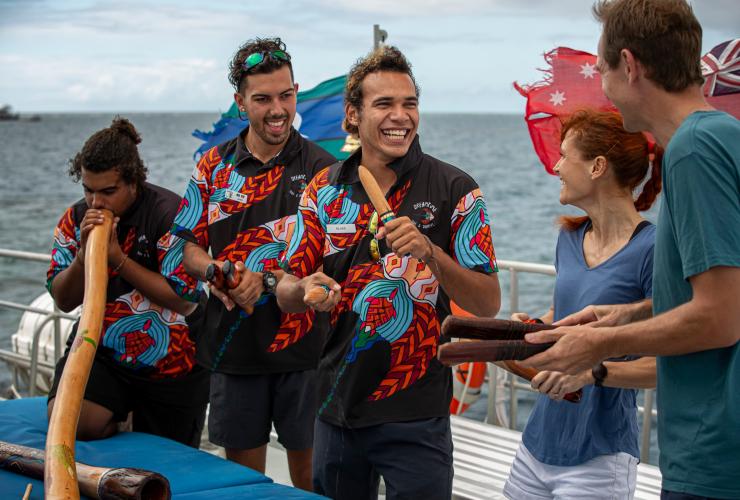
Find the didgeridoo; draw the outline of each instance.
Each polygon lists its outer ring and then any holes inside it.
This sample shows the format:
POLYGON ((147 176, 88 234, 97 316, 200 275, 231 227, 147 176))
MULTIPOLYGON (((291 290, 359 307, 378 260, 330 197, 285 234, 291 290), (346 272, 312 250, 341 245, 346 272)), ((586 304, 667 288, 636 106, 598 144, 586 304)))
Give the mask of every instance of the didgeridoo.
POLYGON ((49 424, 46 443, 44 480, 45 498, 51 499, 64 498, 79 498, 78 483, 74 455, 76 433, 80 411, 85 389, 100 338, 105 309, 108 278, 108 249, 114 215, 109 210, 103 210, 104 224, 94 226, 88 236, 85 250, 84 293, 81 317, 78 324, 77 331, 61 376, 49 424))
MULTIPOLYGON (((162 500, 171 498, 171 494, 169 482, 165 477, 158 473, 135 468, 110 468, 90 466, 79 462, 75 462, 79 489, 83 495, 96 499, 107 500, 133 499, 140 500, 162 500)), ((8 470, 38 479, 44 479, 44 454, 42 450, 0 441, 0 466, 8 470)))
MULTIPOLYGON (((216 263, 212 263, 206 268, 205 277, 210 284, 227 295, 229 290, 236 288, 239 284, 241 280, 241 273, 235 264, 229 260, 225 260, 220 268, 216 263)), ((246 313, 251 315, 254 311, 253 306, 249 305, 243 308, 246 313)))

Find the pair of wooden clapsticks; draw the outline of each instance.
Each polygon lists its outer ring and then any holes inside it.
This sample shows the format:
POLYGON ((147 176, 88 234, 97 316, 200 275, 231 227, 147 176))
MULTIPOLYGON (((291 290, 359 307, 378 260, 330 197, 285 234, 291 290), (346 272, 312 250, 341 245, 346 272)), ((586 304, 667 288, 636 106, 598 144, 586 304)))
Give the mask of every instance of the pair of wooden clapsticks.
MULTIPOLYGON (((225 294, 228 294, 228 291, 237 287, 241 281, 241 273, 235 264, 229 260, 225 260, 220 267, 216 263, 211 263, 206 269, 205 276, 210 285, 218 289, 225 294)), ((244 309, 247 314, 252 314, 254 309, 253 306, 246 306, 244 309)))
MULTIPOLYGON (((554 326, 540 323, 528 323, 490 318, 447 316, 442 325, 441 334, 452 338, 473 339, 473 341, 448 343, 440 346, 438 350, 438 360, 447 366, 467 362, 503 362, 509 371, 528 380, 532 379, 539 371, 523 367, 517 362, 548 349, 553 343, 534 344, 526 341, 524 335, 531 332, 554 329, 554 326)), ((563 399, 573 402, 579 402, 582 396, 582 389, 575 392, 566 394, 563 399)))

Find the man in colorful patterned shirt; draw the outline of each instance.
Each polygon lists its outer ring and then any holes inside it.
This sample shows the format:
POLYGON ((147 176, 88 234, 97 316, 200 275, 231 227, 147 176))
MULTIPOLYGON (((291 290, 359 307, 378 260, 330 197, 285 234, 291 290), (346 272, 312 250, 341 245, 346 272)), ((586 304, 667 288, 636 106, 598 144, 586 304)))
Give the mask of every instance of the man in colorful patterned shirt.
MULTIPOLYGON (((208 398, 208 372, 195 365, 195 349, 185 317, 196 307, 178 296, 160 273, 162 263, 167 258, 156 242, 169 230, 180 202, 178 195, 145 181, 147 171, 136 150, 141 138, 129 121, 118 118, 108 128, 95 132, 71 162, 70 175, 83 183, 85 197, 67 210, 56 227, 51 266, 48 272, 47 286, 60 310, 69 311, 82 304, 85 280, 84 272, 85 244, 91 228, 103 222, 101 209, 112 210, 115 220, 108 253, 109 274, 103 331, 84 396, 78 427, 78 439, 99 439, 116 433, 118 422, 125 420, 131 411, 134 430, 160 435, 197 447, 200 441, 208 398)), ((53 406, 61 374, 76 334, 76 324, 66 352, 57 365, 54 383, 49 395, 49 415, 53 406)))
MULTIPOLYGON (((183 268, 193 277, 205 282, 209 266, 233 262, 241 274, 240 285, 226 294, 213 287, 206 307, 203 334, 198 340, 197 361, 212 371, 209 440, 226 448, 228 458, 261 472, 265 470, 266 449, 272 424, 287 451, 292 484, 310 490, 311 453, 316 402, 314 376, 326 331, 312 313, 282 314, 273 293, 282 273, 277 260, 286 248, 286 239, 295 224, 298 202, 306 184, 316 172, 336 161, 330 154, 301 136, 291 125, 295 116, 298 85, 294 83, 290 57, 280 39, 259 39, 245 43, 236 53, 231 63, 230 80, 237 92, 233 95, 239 108, 249 118, 249 126, 239 136, 208 151, 196 167, 175 220, 168 246, 184 246, 183 264, 173 262, 164 272, 178 276, 183 268)), ((181 282, 184 296, 190 284, 181 282)))
POLYGON ((416 133, 419 121, 418 92, 408 61, 395 47, 382 47, 359 61, 350 72, 345 93, 345 130, 359 136, 362 147, 351 157, 320 172, 310 183, 301 200, 298 217, 284 261, 292 273, 279 284, 278 299, 285 311, 331 310, 331 328, 320 366, 320 404, 316 426, 314 454, 314 489, 334 499, 376 498, 380 474, 385 480, 387 498, 450 499, 452 482, 452 443, 450 429, 451 372, 436 360, 441 321, 450 313, 450 299, 477 315, 494 316, 500 308, 500 293, 489 219, 483 198, 475 181, 461 170, 423 153, 416 133), (357 177, 360 163, 371 171, 397 217, 377 231, 377 214, 357 177), (306 293, 322 284, 328 291, 317 300, 306 293))

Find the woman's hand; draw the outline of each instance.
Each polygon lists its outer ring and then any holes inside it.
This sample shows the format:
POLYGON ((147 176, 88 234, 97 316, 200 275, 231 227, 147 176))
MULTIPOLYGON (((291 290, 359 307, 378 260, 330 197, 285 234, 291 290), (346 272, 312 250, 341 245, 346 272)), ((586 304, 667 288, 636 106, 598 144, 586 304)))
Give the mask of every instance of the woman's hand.
POLYGON ((566 394, 574 392, 589 384, 593 383, 593 378, 591 374, 591 370, 587 370, 575 375, 570 375, 559 372, 551 371, 541 371, 531 379, 531 387, 554 400, 562 400, 566 394))

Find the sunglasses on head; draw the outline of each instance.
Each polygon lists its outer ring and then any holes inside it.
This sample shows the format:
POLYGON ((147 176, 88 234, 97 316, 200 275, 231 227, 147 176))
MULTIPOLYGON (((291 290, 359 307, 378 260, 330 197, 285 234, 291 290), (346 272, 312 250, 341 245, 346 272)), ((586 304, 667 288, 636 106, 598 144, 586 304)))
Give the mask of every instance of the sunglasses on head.
POLYGON ((291 59, 289 54, 282 50, 273 50, 275 51, 256 52, 249 55, 245 58, 243 65, 244 70, 247 71, 263 63, 268 57, 276 61, 289 62, 291 59))

